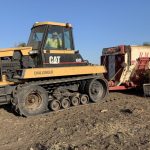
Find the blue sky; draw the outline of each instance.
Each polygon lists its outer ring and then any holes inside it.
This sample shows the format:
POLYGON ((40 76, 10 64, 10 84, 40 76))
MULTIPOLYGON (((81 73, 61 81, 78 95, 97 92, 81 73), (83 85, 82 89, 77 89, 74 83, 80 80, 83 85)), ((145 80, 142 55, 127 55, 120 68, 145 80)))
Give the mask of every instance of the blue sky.
POLYGON ((27 42, 30 33, 30 29, 34 22, 41 21, 49 21, 64 22, 68 22, 72 24, 74 28, 74 36, 75 46, 77 50, 79 50, 84 58, 87 59, 93 63, 99 63, 99 56, 100 58, 102 48, 107 47, 125 44, 138 45, 144 42, 150 42, 150 0, 73 0, 35 0, 2 0, 0 6, 0 18, 1 22, 0 27, 0 48, 12 47, 16 44, 20 42, 27 42))

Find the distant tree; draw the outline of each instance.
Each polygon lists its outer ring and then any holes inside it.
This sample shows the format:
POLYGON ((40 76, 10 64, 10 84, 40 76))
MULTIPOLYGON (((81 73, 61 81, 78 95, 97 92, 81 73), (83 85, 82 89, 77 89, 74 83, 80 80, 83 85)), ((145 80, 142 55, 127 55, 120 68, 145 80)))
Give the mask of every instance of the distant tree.
POLYGON ((25 47, 26 45, 26 43, 24 42, 20 42, 14 45, 16 47, 25 47))
POLYGON ((150 46, 150 42, 145 42, 144 41, 143 46, 150 46))
POLYGON ((26 43, 22 42, 23 43, 19 43, 17 47, 25 47, 26 45, 26 43))

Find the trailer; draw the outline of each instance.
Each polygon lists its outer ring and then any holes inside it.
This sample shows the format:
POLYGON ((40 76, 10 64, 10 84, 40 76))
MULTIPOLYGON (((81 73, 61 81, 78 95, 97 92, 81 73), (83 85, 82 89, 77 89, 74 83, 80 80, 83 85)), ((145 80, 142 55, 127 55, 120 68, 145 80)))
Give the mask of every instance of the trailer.
POLYGON ((145 83, 148 83, 149 77, 148 73, 150 68, 150 46, 139 46, 124 45, 120 45, 120 46, 105 48, 102 51, 102 55, 100 59, 101 63, 101 64, 105 66, 107 70, 107 73, 104 74, 105 77, 108 81, 110 90, 122 90, 139 87, 143 87, 144 82, 145 83))

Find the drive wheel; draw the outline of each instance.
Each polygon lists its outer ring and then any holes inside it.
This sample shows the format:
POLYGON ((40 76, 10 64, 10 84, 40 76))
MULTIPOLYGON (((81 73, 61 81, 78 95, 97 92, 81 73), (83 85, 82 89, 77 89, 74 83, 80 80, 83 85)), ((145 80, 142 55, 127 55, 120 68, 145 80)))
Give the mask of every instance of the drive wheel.
POLYGON ((30 116, 31 116, 43 113, 48 110, 48 95, 45 89, 39 86, 31 85, 23 87, 21 89, 17 91, 15 98, 16 105, 17 109, 16 110, 21 114, 19 115, 27 116, 25 117, 30 116))
POLYGON ((107 84, 104 79, 94 78, 96 79, 93 79, 87 82, 86 89, 86 91, 89 97, 92 102, 97 102, 101 100, 107 95, 108 91, 107 84))
POLYGON ((72 96, 71 99, 71 103, 74 107, 75 106, 79 105, 80 99, 78 96, 72 96))
POLYGON ((86 105, 84 104, 88 104, 89 100, 89 99, 88 95, 84 94, 82 94, 80 100, 81 104, 86 105))
POLYGON ((61 104, 62 108, 64 108, 65 109, 70 107, 70 102, 69 98, 64 98, 61 100, 61 104))
POLYGON ((57 100, 52 100, 50 103, 50 109, 54 111, 56 111, 60 109, 60 102, 57 100))

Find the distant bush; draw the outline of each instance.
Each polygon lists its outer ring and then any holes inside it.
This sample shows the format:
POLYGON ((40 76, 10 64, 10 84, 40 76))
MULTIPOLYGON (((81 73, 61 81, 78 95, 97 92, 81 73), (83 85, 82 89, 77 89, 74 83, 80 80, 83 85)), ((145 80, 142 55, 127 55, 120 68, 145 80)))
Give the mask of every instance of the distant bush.
POLYGON ((26 47, 26 43, 24 42, 17 42, 19 43, 15 43, 13 47, 26 47))
POLYGON ((19 47, 25 47, 26 45, 26 43, 22 42, 24 43, 20 43, 16 46, 19 47))
POLYGON ((143 45, 146 46, 150 46, 150 42, 144 42, 143 45))

